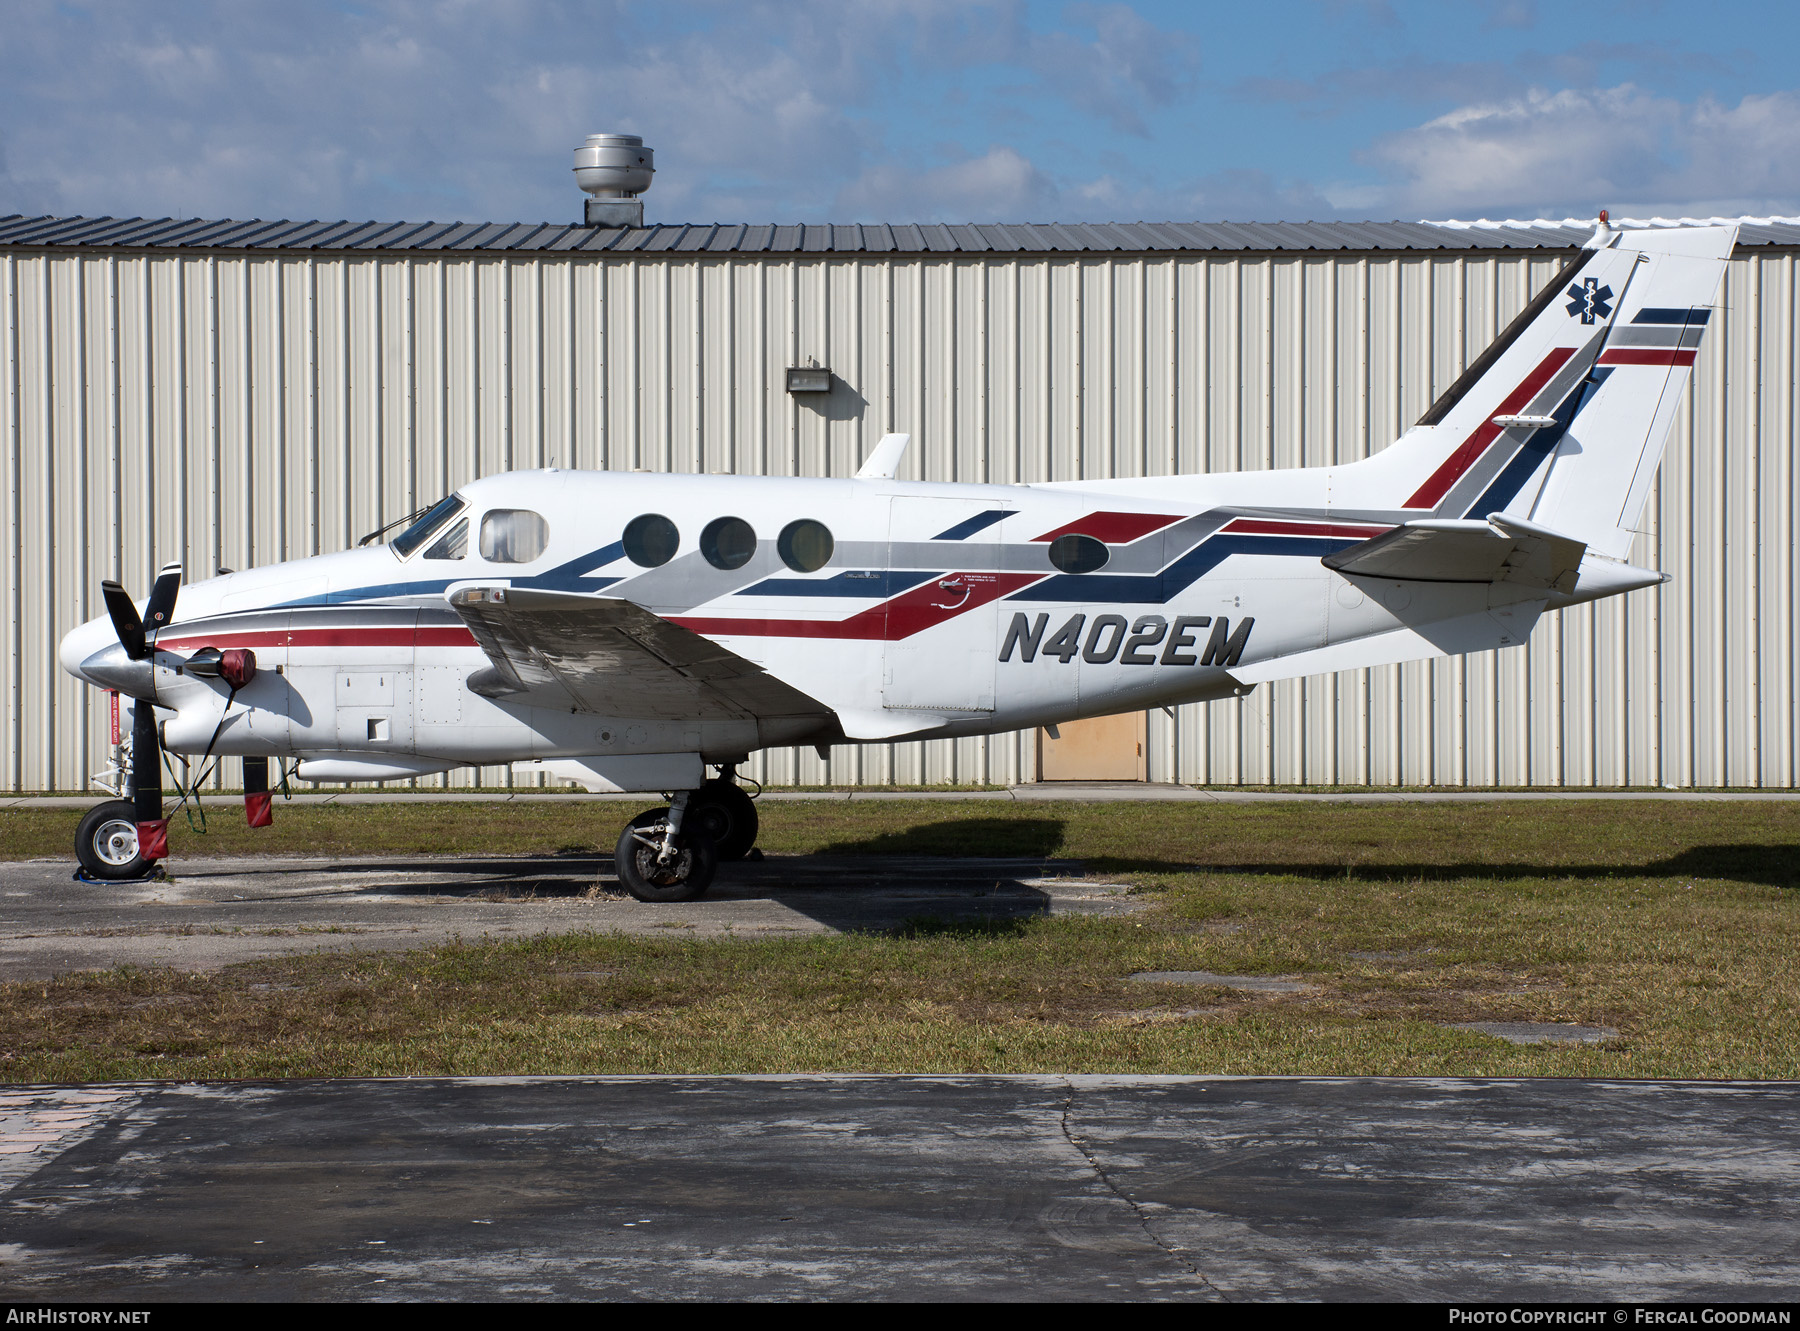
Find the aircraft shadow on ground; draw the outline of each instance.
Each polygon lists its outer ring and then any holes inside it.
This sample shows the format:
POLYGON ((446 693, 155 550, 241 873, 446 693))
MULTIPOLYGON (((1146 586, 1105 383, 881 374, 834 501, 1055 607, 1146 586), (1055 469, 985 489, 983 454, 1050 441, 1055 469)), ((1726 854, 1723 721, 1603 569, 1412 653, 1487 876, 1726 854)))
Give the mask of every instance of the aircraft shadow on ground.
MULTIPOLYGON (((972 817, 943 820, 870 837, 827 844, 811 855, 773 862, 784 881, 771 887, 768 896, 826 926, 840 931, 879 930, 917 937, 1018 933, 1032 920, 1052 914, 1051 894, 1025 880, 1074 875, 1081 866, 1053 859, 1064 841, 1065 825, 1061 819, 1007 819, 972 817)), ((736 867, 724 866, 722 878, 736 867)))
MULTIPOLYGON (((325 860, 305 865, 299 872, 324 878, 339 875, 356 880, 343 888, 342 896, 405 896, 483 899, 498 894, 508 899, 580 898, 588 894, 602 875, 612 875, 612 857, 591 852, 561 852, 547 855, 492 857, 468 856, 411 860, 385 857, 378 865, 357 859, 325 860), (419 879, 392 878, 388 875, 420 875, 419 879)), ((209 877, 271 880, 270 892, 279 893, 278 881, 297 872, 291 860, 279 859, 267 864, 234 863, 228 868, 214 868, 199 860, 174 868, 178 879, 202 882, 209 877)))
MULTIPOLYGON (((689 908, 725 914, 733 903, 771 901, 833 930, 898 932, 918 936, 1015 932, 1052 913, 1053 897, 1032 880, 1081 874, 1212 873, 1310 878, 1320 881, 1376 884, 1524 879, 1704 879, 1800 889, 1800 845, 1745 843, 1695 846, 1672 856, 1631 864, 1362 861, 1354 862, 1293 859, 1238 863, 1158 857, 1091 857, 1079 864, 1053 858, 1063 847, 1065 824, 1057 819, 996 819, 975 817, 943 820, 873 837, 832 843, 813 853, 722 865, 709 896, 689 908)), ((307 865, 308 874, 355 876, 343 896, 430 897, 506 903, 579 898, 618 892, 610 854, 564 851, 535 856, 390 859, 377 866, 352 860, 307 865)), ((232 876, 286 875, 292 864, 272 864, 265 868, 233 867, 232 876)), ((183 876, 205 878, 208 870, 195 864, 183 876)))
MULTIPOLYGON (((1052 912, 1052 896, 1027 880, 1075 874, 1080 867, 1049 858, 1062 841, 1062 823, 1052 820, 963 819, 932 825, 903 834, 835 844, 816 853, 721 865, 708 897, 683 909, 727 914, 733 903, 771 901, 836 931, 896 931, 916 935, 1007 932, 1052 912)), ((610 895, 620 892, 610 854, 563 851, 531 856, 472 856, 323 860, 307 863, 301 871, 320 883, 295 900, 417 897, 504 904, 610 895), (340 874, 346 881, 340 892, 330 890, 329 881, 340 874)), ((177 876, 203 883, 208 876, 268 880, 270 897, 283 896, 281 880, 296 871, 292 860, 213 868, 193 861, 177 876)))
POLYGON ((862 839, 828 844, 816 852, 821 855, 941 855, 1015 857, 1051 857, 1061 850, 1065 834, 1065 821, 1051 818, 1015 819, 973 817, 927 823, 862 839))
POLYGON ((1800 890, 1800 845, 1751 843, 1697 846, 1669 857, 1632 864, 1542 863, 1530 861, 1430 863, 1377 860, 1340 861, 1272 860, 1256 862, 1202 861, 1094 856, 1083 860, 1093 871, 1109 873, 1222 873, 1310 878, 1326 881, 1389 883, 1400 881, 1444 882, 1465 879, 1606 879, 1675 878, 1724 880, 1800 890))

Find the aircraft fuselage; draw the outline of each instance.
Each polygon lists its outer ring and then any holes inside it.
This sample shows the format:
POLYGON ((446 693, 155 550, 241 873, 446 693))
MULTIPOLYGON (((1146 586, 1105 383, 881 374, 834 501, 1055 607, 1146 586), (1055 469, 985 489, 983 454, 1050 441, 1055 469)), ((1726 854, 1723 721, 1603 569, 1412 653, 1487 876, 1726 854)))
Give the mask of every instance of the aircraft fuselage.
MULTIPOLYGON (((715 763, 773 744, 986 733, 1246 691, 1233 669, 1401 623, 1381 596, 1322 566, 1320 558, 1386 530, 1388 525, 1149 501, 1076 488, 548 471, 492 476, 463 487, 462 538, 445 545, 436 530, 410 547, 370 546, 196 582, 183 588, 177 622, 159 634, 151 662, 165 745, 178 753, 362 758, 424 769, 604 754, 696 752, 715 763), (658 716, 627 692, 573 710, 484 696, 467 685, 490 661, 445 598, 462 587, 494 585, 621 598, 720 644, 834 710, 840 723, 658 716), (251 648, 259 669, 226 711, 227 685, 184 672, 185 659, 203 648, 251 648), (493 513, 541 518, 542 550, 482 542, 493 513), (674 547, 627 550, 627 527, 637 519, 667 519, 674 547), (794 524, 814 524, 812 548, 797 555, 782 539, 794 524), (726 549, 707 533, 736 530, 726 549)), ((68 637, 62 658, 74 673, 115 641, 110 623, 100 618, 68 637)), ((1488 601, 1485 587, 1445 589, 1472 607, 1488 601)))

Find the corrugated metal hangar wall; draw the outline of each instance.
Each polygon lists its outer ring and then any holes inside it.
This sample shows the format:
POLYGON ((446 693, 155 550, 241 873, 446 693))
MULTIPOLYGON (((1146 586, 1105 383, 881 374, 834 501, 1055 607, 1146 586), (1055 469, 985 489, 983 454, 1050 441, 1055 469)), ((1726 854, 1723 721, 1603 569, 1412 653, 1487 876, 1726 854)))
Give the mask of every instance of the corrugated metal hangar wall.
MULTIPOLYGON (((330 551, 482 474, 535 465, 846 476, 888 428, 914 435, 903 478, 1009 482, 1320 464, 1364 456, 1398 435, 1556 269, 1578 233, 1397 228, 1335 226, 1329 247, 1282 236, 1147 242, 1116 227, 1110 248, 1067 242, 970 246, 971 229, 829 228, 823 245, 779 234, 657 244, 651 227, 629 245, 557 242, 500 249, 493 237, 420 246, 179 241, 58 232, 0 218, 0 304, 4 309, 5 538, 0 560, 6 789, 81 789, 106 749, 105 700, 55 668, 59 636, 101 610, 99 579, 114 575, 140 595, 167 559, 208 572, 330 551), (834 372, 830 395, 788 394, 783 371, 813 361, 834 372), (843 233, 880 230, 887 245, 848 244, 843 233)), ((1149 779, 1218 784, 1792 787, 1795 783, 1797 496, 1794 451, 1796 228, 1745 232, 1632 558, 1675 575, 1671 586, 1549 616, 1524 649, 1277 684, 1252 697, 1148 715, 1149 779)), ((1035 736, 767 753, 752 772, 775 783, 1015 783, 1036 772, 1035 736)), ((504 784, 504 769, 451 779, 504 784)))

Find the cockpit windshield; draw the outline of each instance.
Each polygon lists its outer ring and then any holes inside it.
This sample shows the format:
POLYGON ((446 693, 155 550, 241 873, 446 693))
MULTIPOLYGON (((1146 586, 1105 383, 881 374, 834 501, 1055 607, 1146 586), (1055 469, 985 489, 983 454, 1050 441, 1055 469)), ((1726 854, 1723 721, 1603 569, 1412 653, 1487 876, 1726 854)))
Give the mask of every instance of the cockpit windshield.
POLYGON ((465 501, 458 495, 452 494, 431 507, 426 513, 391 542, 392 547, 400 558, 406 559, 442 526, 465 507, 465 501))

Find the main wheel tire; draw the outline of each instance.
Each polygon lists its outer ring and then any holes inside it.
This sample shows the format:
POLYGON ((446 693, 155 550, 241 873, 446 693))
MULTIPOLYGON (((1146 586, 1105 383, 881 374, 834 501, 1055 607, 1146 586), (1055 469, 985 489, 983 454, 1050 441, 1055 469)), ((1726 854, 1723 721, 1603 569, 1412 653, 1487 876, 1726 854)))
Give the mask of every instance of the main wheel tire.
POLYGON ((83 869, 93 877, 110 880, 122 880, 140 877, 147 873, 155 862, 144 858, 139 852, 135 804, 128 800, 116 800, 102 803, 89 810, 79 823, 75 840, 75 853, 83 869))
POLYGON ((693 900, 703 895, 713 879, 718 859, 713 840, 702 830, 683 829, 675 854, 667 864, 659 863, 660 829, 667 822, 668 807, 645 811, 632 819, 620 836, 615 852, 615 867, 622 886, 636 899, 647 902, 680 902, 693 900), (640 834, 648 832, 650 843, 640 839, 640 834))
POLYGON ((697 826, 712 838, 720 863, 742 860, 755 845, 759 829, 759 817, 753 800, 734 782, 719 779, 706 782, 690 801, 687 825, 697 826))

